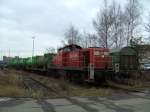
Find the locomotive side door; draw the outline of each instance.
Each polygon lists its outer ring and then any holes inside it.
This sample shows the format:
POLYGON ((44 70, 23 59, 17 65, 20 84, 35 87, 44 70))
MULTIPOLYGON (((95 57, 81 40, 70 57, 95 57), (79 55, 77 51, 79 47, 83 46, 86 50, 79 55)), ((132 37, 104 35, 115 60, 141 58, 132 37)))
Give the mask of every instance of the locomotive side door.
POLYGON ((94 78, 94 65, 92 64, 90 64, 90 51, 85 51, 83 54, 83 58, 84 62, 83 60, 83 66, 87 68, 88 78, 88 80, 93 80, 94 78))
POLYGON ((88 71, 89 79, 93 80, 94 78, 94 65, 93 64, 89 64, 88 69, 88 71))
POLYGON ((88 65, 90 62, 90 55, 89 51, 85 51, 84 53, 83 51, 83 65, 84 67, 88 67, 88 65))

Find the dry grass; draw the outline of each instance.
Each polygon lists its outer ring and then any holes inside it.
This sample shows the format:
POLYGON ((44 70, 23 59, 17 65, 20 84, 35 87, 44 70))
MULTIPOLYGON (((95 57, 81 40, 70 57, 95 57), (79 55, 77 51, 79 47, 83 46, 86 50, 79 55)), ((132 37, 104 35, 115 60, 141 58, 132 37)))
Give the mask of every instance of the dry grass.
POLYGON ((22 97, 26 96, 26 89, 25 91, 24 86, 21 79, 21 76, 17 74, 11 73, 8 71, 3 71, 5 72, 0 71, 0 96, 5 97, 22 97))
MULTIPOLYGON (((5 97, 31 97, 36 99, 43 98, 53 98, 67 96, 105 96, 110 95, 117 92, 122 92, 118 90, 117 90, 113 88, 98 87, 98 88, 93 86, 89 87, 88 87, 81 85, 73 84, 62 79, 56 79, 48 77, 45 77, 34 74, 23 72, 14 71, 10 70, 11 71, 0 71, 0 96, 5 97), (43 91, 36 91, 27 89, 23 83, 23 75, 29 75, 33 77, 34 79, 38 80, 42 83, 46 85, 57 93, 56 95, 52 94, 53 92, 48 95, 50 96, 45 96, 45 92, 43 91)), ((134 82, 134 85, 139 86, 140 83, 135 83, 134 81, 129 81, 133 83, 134 82)), ((148 78, 148 75, 144 76, 146 77, 147 76, 148 78)), ((148 79, 147 77, 146 79, 148 79)), ((129 88, 128 86, 127 88, 129 88)), ((133 90, 133 87, 132 88, 133 90)))
POLYGON ((11 85, 4 85, 6 86, 0 85, 0 96, 3 97, 24 97, 25 95, 25 90, 17 86, 11 85))
MULTIPOLYGON (((37 77, 36 78, 36 79, 43 83, 54 90, 58 92, 57 93, 63 96, 105 96, 110 95, 115 92, 114 90, 110 88, 98 87, 98 88, 91 86, 92 87, 87 87, 83 85, 79 85, 68 82, 66 80, 60 79, 59 79, 50 78, 39 76, 37 77)), ((32 74, 34 78, 35 78, 34 75, 35 74, 32 74)))
POLYGON ((34 98, 35 99, 45 98, 45 97, 42 91, 34 92, 33 90, 32 93, 31 92, 30 97, 34 98))
POLYGON ((113 91, 112 89, 104 89, 100 88, 102 89, 92 88, 90 89, 82 89, 74 90, 70 91, 70 96, 105 96, 110 95, 114 92, 113 91))

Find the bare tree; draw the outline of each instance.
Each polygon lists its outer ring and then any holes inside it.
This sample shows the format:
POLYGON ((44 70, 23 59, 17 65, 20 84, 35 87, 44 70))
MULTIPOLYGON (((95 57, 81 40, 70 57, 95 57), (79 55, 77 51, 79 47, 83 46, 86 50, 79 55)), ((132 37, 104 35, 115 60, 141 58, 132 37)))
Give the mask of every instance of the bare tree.
POLYGON ((81 45, 83 48, 87 48, 88 46, 88 41, 87 32, 85 31, 81 34, 81 38, 82 37, 80 41, 81 41, 81 45))
POLYGON ((80 38, 81 38, 79 33, 77 29, 74 29, 76 28, 72 25, 71 24, 67 30, 66 30, 65 34, 65 38, 68 44, 80 44, 80 38))
POLYGON ((114 1, 111 6, 110 9, 112 12, 112 25, 111 29, 112 39, 114 43, 114 47, 117 48, 121 48, 124 44, 123 40, 124 42, 124 32, 125 34, 124 29, 125 29, 124 26, 124 18, 125 18, 123 14, 123 12, 121 8, 120 4, 118 4, 114 1))
POLYGON ((91 34, 84 31, 84 33, 82 35, 81 42, 82 44, 80 45, 84 48, 93 47, 99 47, 98 42, 98 38, 96 34, 92 33, 91 34))
POLYGON ((126 34, 127 45, 129 45, 131 38, 132 40, 134 36, 135 38, 135 33, 137 33, 136 31, 140 23, 139 20, 140 20, 141 12, 140 13, 141 9, 141 6, 138 0, 128 0, 128 4, 127 2, 125 9, 125 13, 124 14, 126 15, 125 22, 126 30, 127 36, 126 34))
POLYGON ((56 52, 55 48, 51 47, 50 47, 46 49, 46 53, 55 53, 56 52))
POLYGON ((137 47, 135 46, 140 45, 144 43, 142 40, 142 37, 137 37, 139 38, 134 38, 130 40, 130 45, 134 47, 137 47))
POLYGON ((86 44, 87 42, 87 47, 98 47, 98 39, 96 35, 94 34, 90 34, 89 32, 86 36, 86 42, 87 40, 86 44))
POLYGON ((108 8, 107 1, 107 0, 105 0, 105 4, 103 9, 98 12, 97 17, 93 22, 93 24, 97 32, 100 46, 105 47, 110 47, 114 44, 113 43, 111 36, 111 32, 110 30, 112 26, 113 22, 112 14, 112 10, 111 10, 109 6, 108 8))
POLYGON ((145 29, 148 34, 147 42, 150 42, 150 15, 149 13, 148 21, 145 26, 145 29))

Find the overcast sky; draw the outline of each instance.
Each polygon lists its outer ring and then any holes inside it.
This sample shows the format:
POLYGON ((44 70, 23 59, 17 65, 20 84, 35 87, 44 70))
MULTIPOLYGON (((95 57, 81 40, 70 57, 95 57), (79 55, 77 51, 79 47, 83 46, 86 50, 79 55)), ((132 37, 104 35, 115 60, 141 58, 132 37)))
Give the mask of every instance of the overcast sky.
MULTIPOLYGON (((4 55, 9 55, 9 48, 10 50, 10 55, 12 56, 16 55, 25 56, 30 56, 32 53, 32 36, 35 36, 35 52, 36 54, 40 54, 44 52, 46 48, 50 47, 52 46, 56 48, 61 45, 61 40, 62 40, 64 36, 64 32, 68 27, 71 23, 81 31, 91 32, 95 31, 92 24, 92 20, 96 15, 103 3, 103 0, 0 0, 0 39, 1 43, 0 44, 1 56, 4 55)), ((150 0, 143 0, 140 2, 142 2, 144 13, 143 17, 147 16, 146 15, 149 10, 150 3, 150 0)), ((126 2, 120 2, 125 0, 117 0, 117 2, 121 3, 122 5, 126 2)), ((111 1, 113 0, 109 0, 107 1, 111 1)))

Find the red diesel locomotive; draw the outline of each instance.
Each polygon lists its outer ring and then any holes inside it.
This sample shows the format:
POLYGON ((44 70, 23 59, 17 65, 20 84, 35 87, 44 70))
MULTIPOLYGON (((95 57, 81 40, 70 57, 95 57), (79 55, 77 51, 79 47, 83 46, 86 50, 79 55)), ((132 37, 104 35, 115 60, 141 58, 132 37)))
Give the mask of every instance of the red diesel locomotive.
POLYGON ((112 59, 110 55, 109 54, 109 49, 107 48, 81 48, 80 46, 72 44, 59 49, 57 55, 54 56, 52 61, 53 65, 53 69, 55 69, 55 71, 59 71, 59 72, 63 73, 63 77, 70 80, 91 81, 98 81, 103 78, 107 73, 110 70, 112 70, 112 59))

